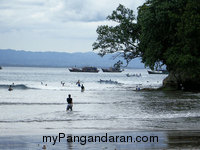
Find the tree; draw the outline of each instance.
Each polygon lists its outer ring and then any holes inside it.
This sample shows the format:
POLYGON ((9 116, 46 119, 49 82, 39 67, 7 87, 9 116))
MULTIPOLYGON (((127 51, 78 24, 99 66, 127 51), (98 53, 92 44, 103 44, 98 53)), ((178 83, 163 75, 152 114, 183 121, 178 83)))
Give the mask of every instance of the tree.
POLYGON ((120 56, 124 57, 127 62, 127 63, 140 55, 138 49, 137 43, 138 37, 138 29, 139 29, 134 15, 132 10, 129 9, 124 7, 123 5, 119 5, 117 9, 109 16, 107 18, 108 20, 113 21, 118 24, 116 26, 112 26, 104 25, 98 27, 97 30, 98 36, 97 40, 93 44, 93 50, 99 50, 99 56, 103 56, 109 53, 116 53, 117 51, 117 55, 120 56))
POLYGON ((120 71, 121 67, 123 64, 123 62, 119 60, 118 62, 114 64, 114 69, 118 71, 120 71))
POLYGON ((139 8, 138 15, 138 22, 137 22, 140 27, 139 48, 143 62, 148 66, 154 68, 156 64, 161 63, 166 65, 171 77, 171 82, 173 77, 176 84, 175 88, 179 88, 180 83, 187 89, 195 89, 200 88, 200 28, 200 3, 196 0, 191 1, 189 0, 149 0, 139 8))
POLYGON ((152 69, 165 65, 170 73, 168 78, 170 85, 173 81, 174 88, 179 88, 180 83, 187 89, 200 89, 200 3, 196 0, 147 0, 143 5, 138 8, 138 13, 137 22, 132 10, 120 5, 107 19, 118 23, 116 26, 99 26, 97 29, 98 36, 97 40, 93 45, 94 50, 99 50, 99 54, 102 56, 108 53, 114 53, 119 52, 122 57, 128 62, 137 57, 142 57, 143 62, 152 69))

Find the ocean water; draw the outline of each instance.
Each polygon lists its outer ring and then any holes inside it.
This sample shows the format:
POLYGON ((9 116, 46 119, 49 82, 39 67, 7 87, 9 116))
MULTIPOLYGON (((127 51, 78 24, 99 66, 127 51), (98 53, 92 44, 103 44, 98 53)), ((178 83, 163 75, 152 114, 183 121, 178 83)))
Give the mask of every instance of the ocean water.
POLYGON ((200 130, 200 93, 180 92, 144 91, 136 91, 136 86, 143 88, 157 88, 161 86, 162 82, 166 75, 149 75, 146 69, 127 69, 121 73, 104 73, 101 71, 98 73, 75 73, 69 72, 67 68, 46 68, 12 67, 4 67, 0 72, 0 127, 1 135, 26 135, 42 134, 51 132, 80 133, 87 133, 120 131, 161 130, 200 130), (67 104, 66 99, 70 93, 74 101, 73 111, 66 112, 66 108, 67 104), (85 91, 81 93, 81 89, 75 84, 79 79, 85 87, 85 91), (127 77, 126 73, 133 74, 141 74, 141 77, 127 77), (14 83, 13 91, 8 91, 8 86, 14 83), (101 80, 113 81, 115 82, 98 82, 101 80), (66 83, 63 87, 61 81, 66 83))

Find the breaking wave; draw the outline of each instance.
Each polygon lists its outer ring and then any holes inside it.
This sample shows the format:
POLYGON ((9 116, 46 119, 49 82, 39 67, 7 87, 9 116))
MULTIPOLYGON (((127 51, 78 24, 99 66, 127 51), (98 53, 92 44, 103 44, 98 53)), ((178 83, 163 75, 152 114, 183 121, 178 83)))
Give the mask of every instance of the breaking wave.
MULTIPOLYGON (((28 89, 37 89, 35 88, 29 87, 23 84, 18 84, 14 85, 11 85, 12 88, 17 89, 25 90, 28 89)), ((10 85, 6 84, 1 84, 0 87, 2 89, 8 89, 10 85)))

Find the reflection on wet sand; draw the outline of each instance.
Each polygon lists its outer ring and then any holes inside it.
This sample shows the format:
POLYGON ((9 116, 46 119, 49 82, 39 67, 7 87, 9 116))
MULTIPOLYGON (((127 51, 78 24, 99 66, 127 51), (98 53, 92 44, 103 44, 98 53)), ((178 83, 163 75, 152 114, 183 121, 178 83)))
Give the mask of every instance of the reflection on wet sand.
MULTIPOLYGON (((67 150, 73 150, 73 142, 69 140, 68 142, 67 140, 67 150)), ((72 137, 72 134, 68 134, 67 137, 70 136, 72 137)))
MULTIPOLYGON (((0 137, 0 149, 11 149, 15 150, 22 149, 22 150, 29 149, 34 149, 41 148, 42 150, 42 146, 45 145, 47 150, 48 149, 58 149, 77 150, 82 149, 103 150, 107 149, 116 150, 122 150, 126 149, 130 150, 139 149, 200 149, 200 132, 199 130, 193 131, 195 130, 184 130, 180 131, 176 130, 172 130, 168 131, 129 131, 109 132, 108 135, 111 136, 130 136, 134 137, 139 136, 158 136, 159 138, 158 142, 119 142, 121 141, 115 142, 89 142, 87 141, 85 145, 80 144, 78 141, 74 142, 67 141, 67 138, 65 138, 59 142, 58 142, 54 145, 50 142, 42 142, 41 139, 41 135, 29 136, 20 136, 0 137)), ((105 136, 105 132, 104 134, 103 131, 101 133, 95 134, 69 134, 65 137, 71 136, 69 137, 78 136, 105 136)))
POLYGON ((174 148, 183 149, 187 149, 185 148, 191 149, 189 148, 194 149, 199 149, 200 147, 200 130, 194 131, 187 130, 185 131, 167 131, 167 139, 168 137, 167 145, 168 145, 167 147, 171 149, 176 149, 174 148))

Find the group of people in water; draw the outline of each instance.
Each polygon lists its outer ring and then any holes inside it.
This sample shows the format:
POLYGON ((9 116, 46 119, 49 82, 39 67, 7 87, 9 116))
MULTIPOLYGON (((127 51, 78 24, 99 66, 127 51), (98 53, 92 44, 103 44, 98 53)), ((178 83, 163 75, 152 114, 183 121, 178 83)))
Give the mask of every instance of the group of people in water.
POLYGON ((47 84, 45 84, 42 82, 41 81, 41 85, 43 85, 47 86, 47 84))
MULTIPOLYGON (((80 81, 79 79, 76 83, 77 86, 78 84, 78 87, 81 87, 81 92, 84 92, 85 90, 85 88, 83 84, 81 85, 80 81)), ((61 81, 61 85, 64 86, 65 86, 65 82, 61 81)), ((46 84, 42 82, 41 81, 41 85, 47 86, 47 84, 46 84)), ((10 86, 10 88, 11 88, 11 87, 10 86)))
MULTIPOLYGON (((66 111, 71 110, 72 112, 73 103, 73 99, 71 98, 71 94, 69 94, 67 99, 66 99, 68 104, 66 110, 66 111)), ((77 86, 78 84, 78 87, 81 87, 81 92, 84 92, 85 88, 83 84, 81 85, 80 81, 79 79, 76 83, 77 86)), ((61 80, 61 85, 63 83, 61 80)))
POLYGON ((76 84, 77 85, 79 86, 77 87, 81 87, 81 92, 84 92, 85 88, 82 83, 82 85, 81 86, 80 81, 79 79, 76 84))
MULTIPOLYGON (((66 110, 66 111, 71 110, 72 112, 73 103, 73 99, 71 98, 71 94, 69 94, 67 99, 66 99, 68 104, 66 110)), ((81 86, 80 81, 79 79, 76 84, 77 85, 80 87, 81 87, 81 92, 84 92, 85 88, 82 83, 82 85, 81 86)), ((12 91, 14 86, 14 83, 11 84, 13 85, 9 85, 8 91, 12 91)), ((65 83, 61 81, 62 86, 64 86, 65 83)), ((47 86, 47 84, 43 84, 43 82, 41 82, 41 85, 43 85, 47 86)))

